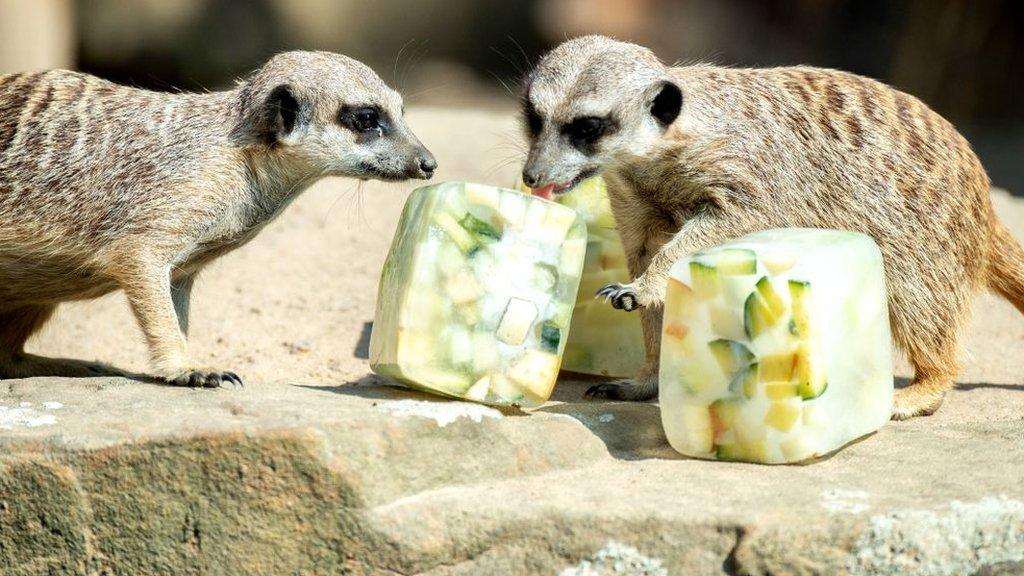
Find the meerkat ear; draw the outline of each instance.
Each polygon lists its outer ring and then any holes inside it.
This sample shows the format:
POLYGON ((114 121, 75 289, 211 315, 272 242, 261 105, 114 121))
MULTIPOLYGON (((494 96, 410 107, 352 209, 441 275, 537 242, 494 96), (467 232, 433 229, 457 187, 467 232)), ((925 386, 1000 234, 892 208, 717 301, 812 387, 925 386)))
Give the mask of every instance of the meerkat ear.
POLYGON ((265 137, 268 142, 279 142, 286 145, 291 145, 297 143, 298 137, 302 132, 308 122, 308 107, 304 105, 290 85, 283 84, 277 86, 271 91, 264 104, 264 125, 266 130, 265 137))
POLYGON ((660 124, 667 127, 673 123, 680 113, 683 99, 681 89, 674 83, 670 81, 662 81, 657 86, 657 91, 650 105, 650 112, 660 124))

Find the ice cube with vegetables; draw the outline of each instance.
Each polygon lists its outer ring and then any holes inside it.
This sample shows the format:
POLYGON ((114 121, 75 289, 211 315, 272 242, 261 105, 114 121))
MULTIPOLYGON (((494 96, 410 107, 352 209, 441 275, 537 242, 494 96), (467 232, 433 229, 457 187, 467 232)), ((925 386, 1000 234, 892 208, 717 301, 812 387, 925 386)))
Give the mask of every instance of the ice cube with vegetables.
POLYGON ((555 383, 566 341, 586 249, 586 225, 572 209, 511 190, 466 183, 452 182, 416 189, 408 199, 380 279, 375 320, 370 343, 371 370, 415 388, 491 404, 533 406, 546 402, 555 383))
MULTIPOLYGON (((607 194, 605 181, 598 175, 581 182, 569 191, 552 197, 554 201, 576 210, 587 226, 586 258, 578 295, 575 303, 571 329, 564 353, 562 368, 570 371, 603 376, 630 377, 636 374, 642 366, 645 356, 643 335, 639 314, 625 315, 593 297, 600 288, 613 283, 629 283, 632 279, 628 271, 625 253, 616 229, 607 194)), ((521 184, 521 189, 525 192, 532 191, 521 184)))
POLYGON ((769 463, 797 462, 832 452, 853 440, 878 429, 890 418, 893 394, 891 340, 882 257, 876 244, 867 236, 851 232, 810 229, 784 229, 755 233, 681 259, 671 270, 664 307, 659 393, 662 422, 669 443, 680 453, 701 458, 769 463))

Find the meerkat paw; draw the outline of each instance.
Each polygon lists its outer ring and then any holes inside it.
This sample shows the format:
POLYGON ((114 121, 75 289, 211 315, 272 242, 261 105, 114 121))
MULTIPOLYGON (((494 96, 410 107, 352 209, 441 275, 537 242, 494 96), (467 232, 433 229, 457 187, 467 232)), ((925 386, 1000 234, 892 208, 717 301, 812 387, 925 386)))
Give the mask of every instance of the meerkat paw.
POLYGON ((610 302, 613 308, 623 310, 628 312, 636 310, 645 305, 641 300, 640 296, 632 284, 624 284, 613 283, 605 286, 596 292, 595 298, 604 298, 605 302, 610 302))
POLYGON ((190 369, 173 378, 167 380, 174 385, 196 388, 218 388, 228 383, 241 387, 245 387, 240 377, 233 372, 227 371, 217 371, 201 369, 190 369))
POLYGON ((916 383, 895 391, 894 406, 891 419, 899 421, 921 416, 927 416, 936 412, 942 405, 944 398, 944 393, 936 393, 929 391, 915 390, 916 383))
POLYGON ((658 386, 657 375, 632 380, 620 380, 591 386, 585 393, 585 397, 630 401, 647 401, 657 396, 658 386))

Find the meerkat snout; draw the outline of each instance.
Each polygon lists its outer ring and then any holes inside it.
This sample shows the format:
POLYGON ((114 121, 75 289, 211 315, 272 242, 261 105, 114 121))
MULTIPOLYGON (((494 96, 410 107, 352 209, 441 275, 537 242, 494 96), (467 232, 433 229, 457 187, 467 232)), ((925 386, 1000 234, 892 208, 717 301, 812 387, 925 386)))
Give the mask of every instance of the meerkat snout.
POLYGON ((559 46, 527 77, 522 99, 522 122, 530 147, 522 175, 524 183, 533 189, 549 187, 556 194, 567 191, 584 179, 599 172, 604 166, 625 154, 643 154, 657 143, 680 114, 683 101, 682 92, 665 67, 650 51, 642 47, 597 37, 583 37, 559 46))

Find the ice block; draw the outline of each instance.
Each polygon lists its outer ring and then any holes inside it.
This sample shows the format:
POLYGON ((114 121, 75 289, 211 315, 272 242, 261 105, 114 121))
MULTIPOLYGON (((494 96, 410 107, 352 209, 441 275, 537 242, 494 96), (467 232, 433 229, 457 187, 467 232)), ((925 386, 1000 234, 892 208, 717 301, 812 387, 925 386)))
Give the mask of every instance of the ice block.
MULTIPOLYGON (((644 359, 644 343, 639 314, 625 314, 594 298, 596 291, 610 283, 627 283, 631 281, 624 252, 610 207, 604 179, 592 176, 568 192, 554 197, 554 201, 576 210, 586 224, 588 233, 583 274, 575 306, 570 333, 564 353, 562 368, 573 372, 616 377, 633 377, 642 366, 644 359)), ((528 188, 520 184, 520 189, 529 193, 528 188)))
POLYGON ((659 394, 662 422, 668 440, 675 450, 693 457, 766 463, 798 462, 829 453, 855 439, 878 429, 890 418, 893 395, 893 376, 890 328, 881 252, 872 240, 863 234, 831 230, 789 229, 755 233, 681 259, 671 269, 664 309, 659 394))
POLYGON ((371 370, 419 389, 490 404, 536 406, 547 400, 557 377, 585 257, 586 226, 574 210, 515 191, 481 185, 452 182, 416 189, 407 201, 381 275, 375 320, 370 343, 371 370))

